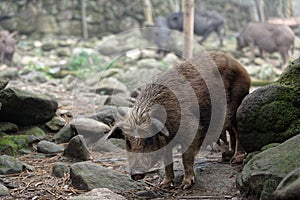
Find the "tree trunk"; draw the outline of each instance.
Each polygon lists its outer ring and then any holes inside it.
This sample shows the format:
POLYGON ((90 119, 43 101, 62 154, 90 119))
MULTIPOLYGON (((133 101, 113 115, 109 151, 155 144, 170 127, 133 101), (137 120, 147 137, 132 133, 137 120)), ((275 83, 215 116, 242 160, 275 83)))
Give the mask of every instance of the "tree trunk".
POLYGON ((148 26, 152 26, 154 25, 153 21, 152 12, 152 8, 150 0, 144 0, 144 16, 145 14, 146 24, 144 25, 148 26))
POLYGON ((82 18, 81 16, 82 20, 82 28, 83 38, 86 39, 88 38, 87 21, 86 23, 86 0, 81 0, 81 12, 82 18))
POLYGON ((194 0, 185 0, 184 9, 184 22, 183 26, 185 39, 184 42, 184 50, 183 55, 184 59, 188 59, 188 58, 192 57, 193 53, 193 43, 194 25, 194 0))
POLYGON ((263 7, 263 0, 255 0, 256 8, 257 8, 257 12, 259 17, 259 21, 263 22, 264 20, 265 22, 265 17, 263 7))

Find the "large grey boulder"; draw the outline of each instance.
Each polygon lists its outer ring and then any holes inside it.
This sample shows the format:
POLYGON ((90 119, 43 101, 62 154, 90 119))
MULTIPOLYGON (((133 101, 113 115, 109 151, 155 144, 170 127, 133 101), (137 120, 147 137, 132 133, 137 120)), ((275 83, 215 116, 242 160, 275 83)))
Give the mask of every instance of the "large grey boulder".
POLYGON ((299 127, 300 127, 300 70, 300 57, 289 65, 278 81, 270 85, 259 88, 245 97, 237 112, 237 119, 240 132, 239 139, 242 145, 247 152, 251 152, 260 150, 264 146, 271 143, 281 143, 294 136, 300 133, 299 127))
POLYGON ((276 200, 299 200, 300 198, 300 167, 299 167, 287 175, 280 183, 276 189, 274 193, 274 196, 276 200))
POLYGON ((32 125, 44 123, 50 120, 54 116, 58 106, 57 100, 52 96, 44 94, 36 94, 28 91, 22 90, 15 88, 8 88, 0 91, 0 101, 2 105, 0 112, 0 121, 9 121, 17 124, 18 125, 32 125))
POLYGON ((280 182, 292 171, 300 166, 300 153, 299 149, 300 139, 300 134, 275 147, 266 150, 262 152, 257 154, 250 159, 244 167, 242 172, 238 175, 237 180, 237 186, 243 195, 249 199, 257 199, 264 200, 273 199, 274 197, 273 193, 277 187, 280 182))
POLYGON ((91 190, 97 188, 107 188, 115 192, 123 192, 127 190, 131 190, 140 188, 146 186, 142 182, 132 181, 128 176, 104 167, 98 164, 90 162, 79 162, 71 165, 70 176, 72 184, 75 188, 83 190, 91 190))
POLYGON ((64 151, 64 147, 55 143, 44 140, 42 141, 41 141, 37 144, 37 148, 38 152, 49 154, 55 154, 60 153, 64 151))

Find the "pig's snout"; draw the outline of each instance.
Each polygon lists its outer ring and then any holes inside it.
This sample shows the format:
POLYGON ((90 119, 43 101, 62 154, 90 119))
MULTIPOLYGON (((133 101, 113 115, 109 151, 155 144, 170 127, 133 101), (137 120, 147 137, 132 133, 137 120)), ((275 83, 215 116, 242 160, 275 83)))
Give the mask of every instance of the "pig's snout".
POLYGON ((139 169, 135 168, 137 169, 132 169, 130 173, 131 177, 131 179, 135 180, 135 181, 143 179, 145 176, 144 170, 139 169))

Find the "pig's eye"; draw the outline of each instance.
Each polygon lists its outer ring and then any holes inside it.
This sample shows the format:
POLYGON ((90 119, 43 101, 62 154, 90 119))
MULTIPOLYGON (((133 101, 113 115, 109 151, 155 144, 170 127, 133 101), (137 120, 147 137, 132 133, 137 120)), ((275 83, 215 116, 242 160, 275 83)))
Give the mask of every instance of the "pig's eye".
POLYGON ((127 149, 131 150, 129 149, 131 149, 131 145, 129 141, 130 140, 126 140, 126 145, 127 149))
POLYGON ((144 142, 144 145, 147 146, 153 145, 154 141, 153 143, 153 138, 151 137, 147 138, 146 138, 144 142))

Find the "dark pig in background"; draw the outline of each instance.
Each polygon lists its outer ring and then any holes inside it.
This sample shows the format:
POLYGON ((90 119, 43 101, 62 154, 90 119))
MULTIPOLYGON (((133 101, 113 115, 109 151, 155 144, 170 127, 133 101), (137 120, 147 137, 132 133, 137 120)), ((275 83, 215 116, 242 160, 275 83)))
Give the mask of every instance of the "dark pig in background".
POLYGON ((180 187, 184 189, 191 187, 195 181, 194 168, 194 158, 200 149, 201 145, 205 146, 207 142, 217 141, 221 133, 227 130, 232 130, 237 137, 238 132, 236 118, 236 111, 245 96, 249 93, 250 83, 250 79, 247 72, 233 57, 228 54, 213 51, 208 53, 202 53, 191 59, 175 66, 154 79, 152 83, 147 84, 138 97, 130 113, 121 121, 116 123, 106 137, 107 139, 112 138, 125 139, 129 166, 129 173, 132 179, 136 180, 143 179, 145 175, 159 160, 163 160, 165 171, 164 178, 161 183, 161 187, 166 188, 170 187, 174 180, 172 150, 176 145, 181 145, 184 170, 184 178, 180 187))
MULTIPOLYGON (((212 32, 216 32, 217 35, 220 41, 220 46, 223 46, 223 40, 222 31, 224 24, 224 20, 222 16, 217 12, 216 11, 212 11, 206 10, 208 11, 196 11, 194 15, 194 33, 202 36, 202 39, 198 43, 202 44, 212 32)), ((172 13, 167 16, 168 26, 172 29, 176 30, 183 31, 183 19, 184 15, 183 12, 174 12, 176 13, 172 13)))
POLYGON ((157 17, 154 21, 154 27, 155 27, 152 32, 153 36, 152 36, 155 43, 158 47, 158 53, 163 53, 163 54, 167 53, 170 49, 170 37, 171 31, 168 25, 167 18, 165 17, 159 16, 161 17, 157 17))
POLYGON ((260 51, 260 56, 263 57, 263 53, 264 51, 269 53, 278 52, 280 53, 282 59, 283 65, 286 64, 287 60, 289 56, 289 49, 293 54, 295 35, 291 28, 285 25, 273 24, 266 23, 262 22, 250 22, 242 29, 237 37, 237 50, 242 50, 244 47, 249 46, 251 51, 251 56, 250 60, 253 62, 255 55, 254 50, 254 46, 258 47, 260 51))
POLYGON ((5 63, 10 64, 12 61, 13 56, 15 51, 16 45, 16 43, 13 37, 14 33, 10 34, 7 30, 1 30, 0 33, 0 63, 5 63))

